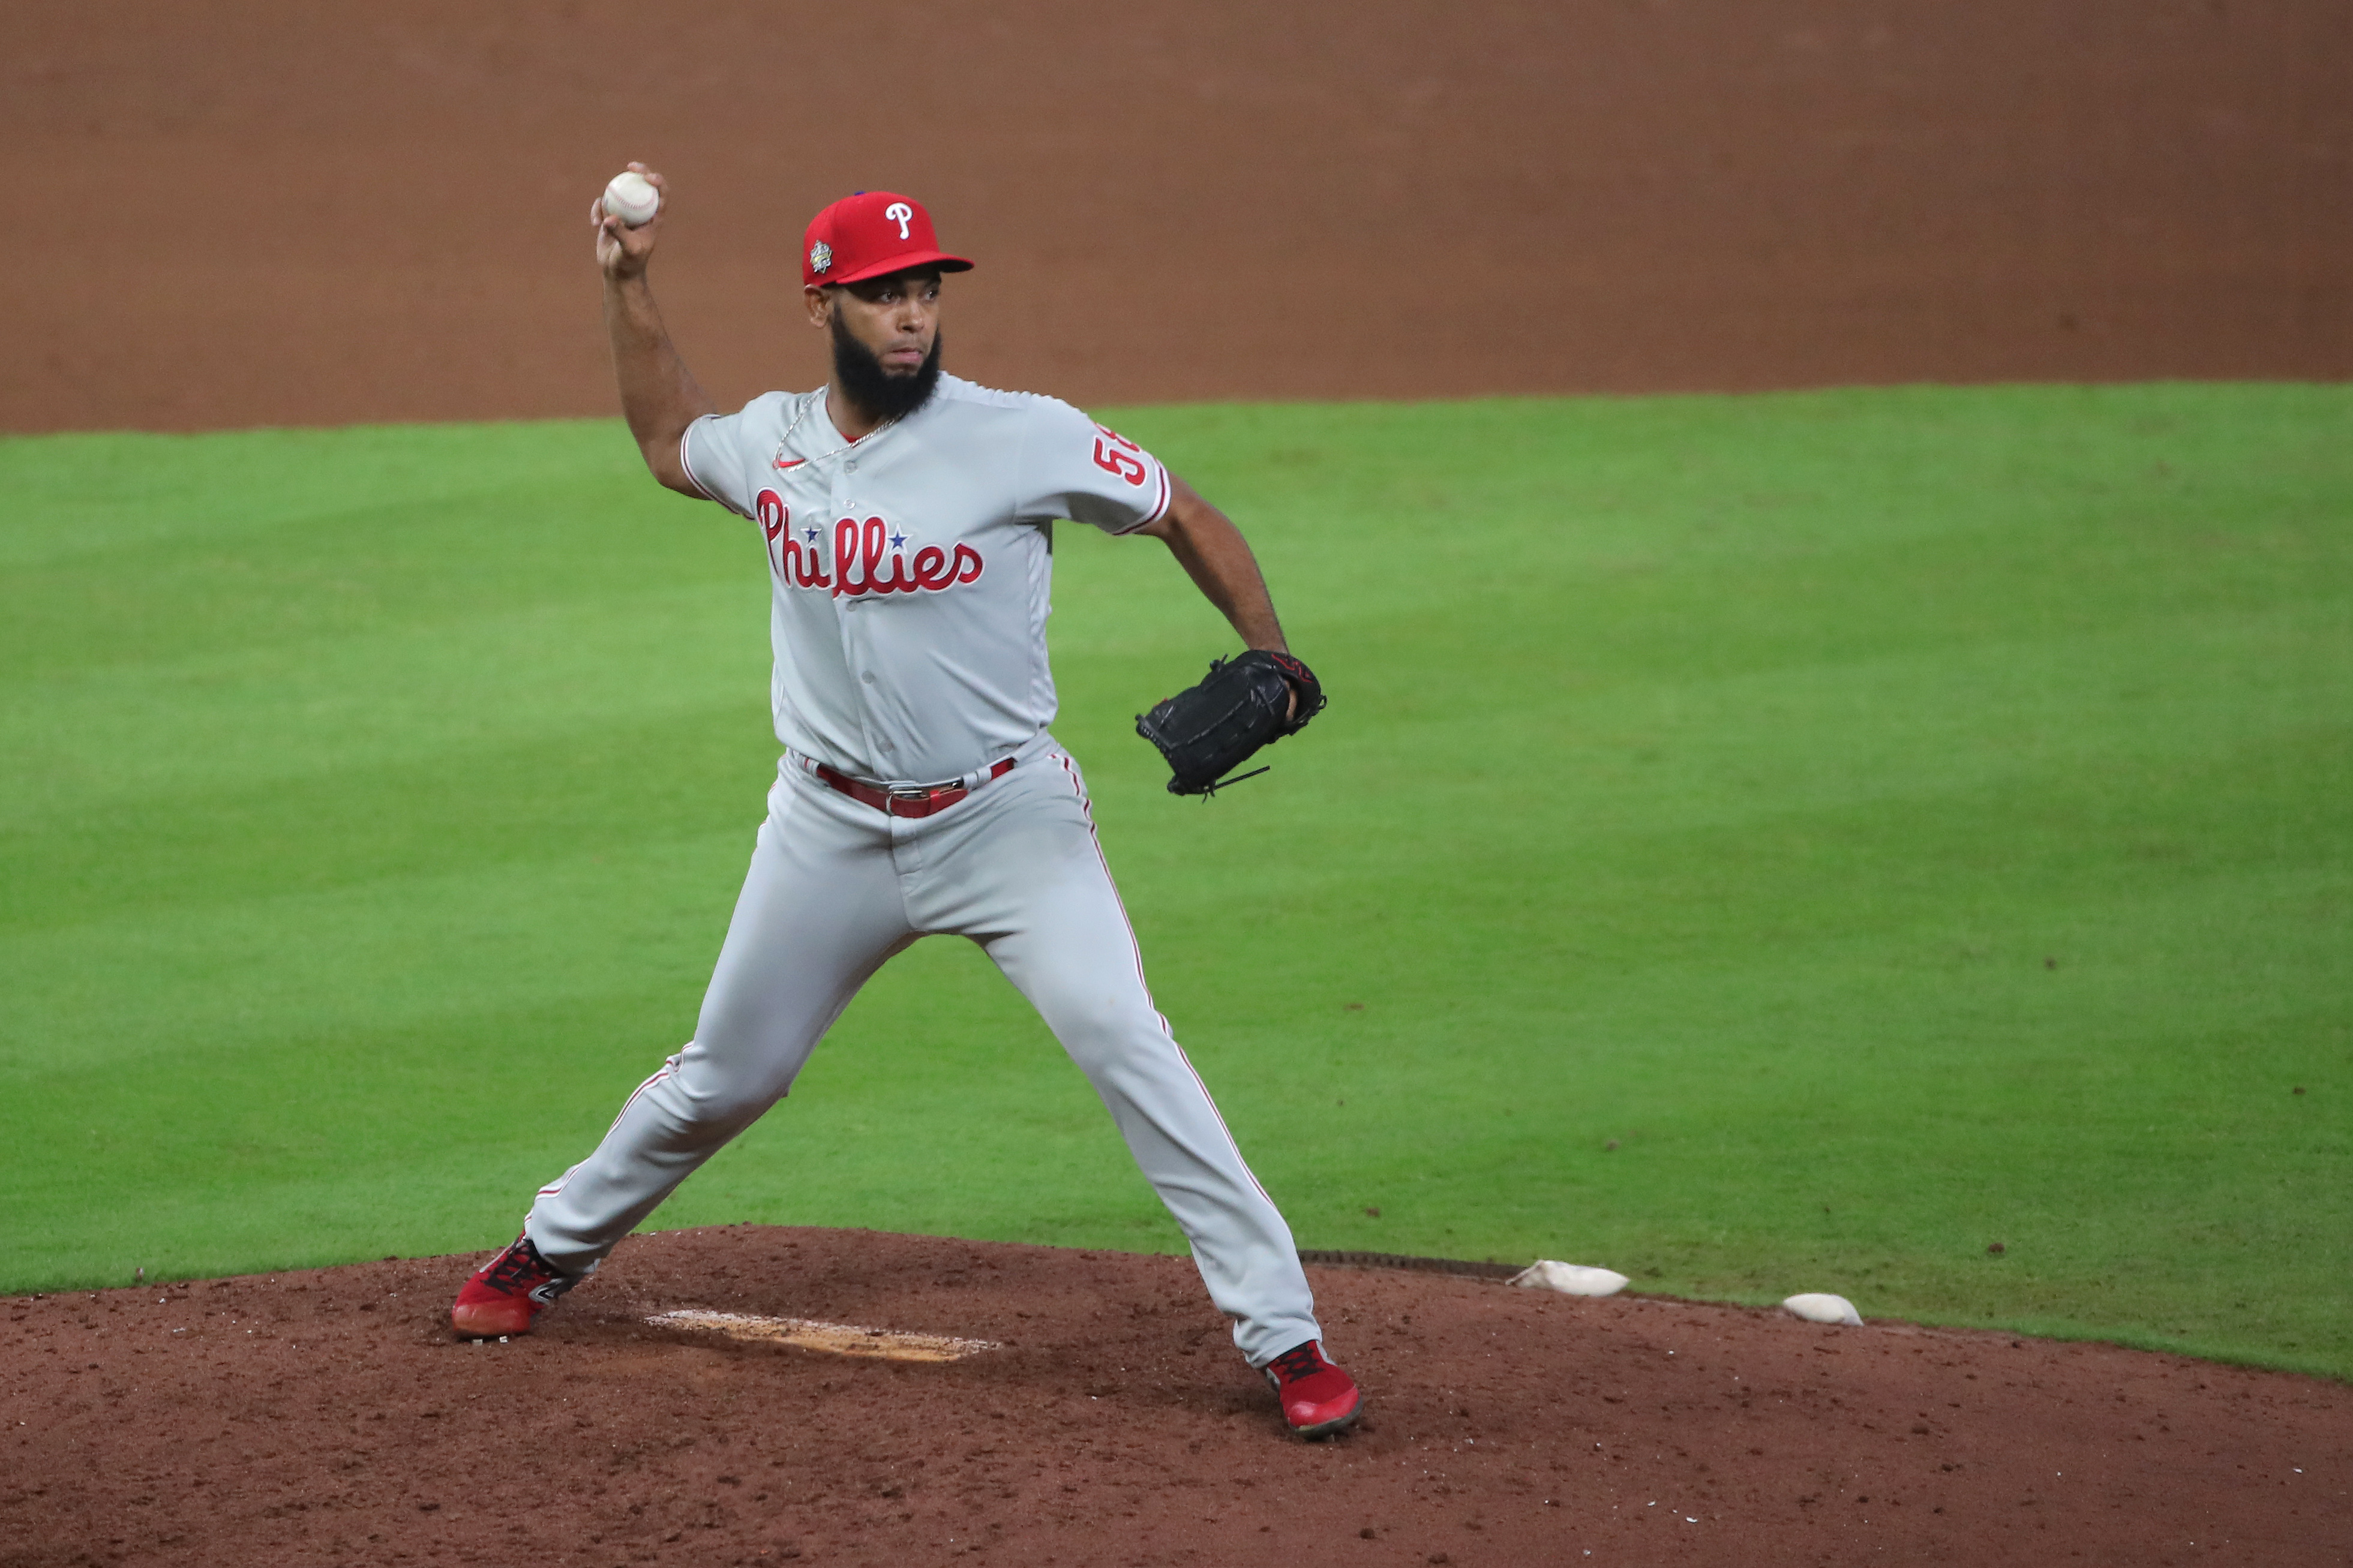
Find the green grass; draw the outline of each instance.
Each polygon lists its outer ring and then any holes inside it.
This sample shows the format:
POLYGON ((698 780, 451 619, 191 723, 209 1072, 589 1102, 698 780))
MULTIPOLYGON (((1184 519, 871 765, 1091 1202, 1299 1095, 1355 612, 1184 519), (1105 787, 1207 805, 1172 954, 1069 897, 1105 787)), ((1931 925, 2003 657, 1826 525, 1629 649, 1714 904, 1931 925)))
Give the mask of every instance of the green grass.
MULTIPOLYGON (((1128 411, 1121 422, 1241 518, 1335 706, 1261 779, 1204 806, 1170 799, 1129 715, 1195 677, 1226 638, 1158 547, 1061 530, 1054 642, 1066 716, 1162 1002, 1305 1246, 1611 1264, 1654 1290, 1753 1300, 1829 1288, 1878 1314, 2086 1335, 2353 1376, 2353 388, 2167 386, 1128 411)), ((744 524, 656 491, 611 424, 0 441, 0 1288, 24 1290, 489 1247, 510 1236, 533 1188, 587 1150, 628 1088, 690 1030, 770 775, 762 554, 744 524)), ((858 1001, 787 1102, 693 1180, 654 1223, 817 1223, 1146 1249, 1180 1246, 1080 1077, 974 949, 921 943, 858 1001)))

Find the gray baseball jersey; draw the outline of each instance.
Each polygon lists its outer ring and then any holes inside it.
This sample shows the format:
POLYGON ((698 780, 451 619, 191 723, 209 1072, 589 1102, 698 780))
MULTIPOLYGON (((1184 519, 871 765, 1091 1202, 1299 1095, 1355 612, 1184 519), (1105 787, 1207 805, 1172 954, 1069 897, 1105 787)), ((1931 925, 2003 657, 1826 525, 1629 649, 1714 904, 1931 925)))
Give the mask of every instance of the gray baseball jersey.
POLYGON ((1013 753, 1046 729, 1057 710, 1044 634, 1050 605, 1050 523, 1063 518, 1124 533, 1155 521, 1167 509, 1172 487, 1165 467, 1140 447, 1053 397, 991 390, 944 374, 934 396, 912 416, 849 443, 828 418, 825 392, 765 394, 734 415, 705 416, 690 426, 681 444, 687 475, 711 498, 759 523, 766 538, 772 582, 773 705, 776 735, 787 747, 848 775, 900 784, 955 779, 1013 753))

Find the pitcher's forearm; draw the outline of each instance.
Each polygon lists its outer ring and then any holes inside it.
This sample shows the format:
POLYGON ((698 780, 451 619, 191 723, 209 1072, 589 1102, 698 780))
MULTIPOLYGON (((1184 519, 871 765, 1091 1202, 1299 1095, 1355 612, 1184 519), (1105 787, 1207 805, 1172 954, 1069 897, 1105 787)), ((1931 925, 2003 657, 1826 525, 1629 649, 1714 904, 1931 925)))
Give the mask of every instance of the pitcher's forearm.
POLYGON ((1288 649, 1265 581, 1245 538, 1230 520, 1178 479, 1168 514, 1142 531, 1160 538, 1207 599, 1226 617, 1248 647, 1287 653, 1288 649))
POLYGON ((1225 616, 1247 647, 1282 652, 1288 648, 1261 575, 1239 532, 1229 527, 1221 532, 1208 530, 1173 531, 1164 541, 1204 595, 1225 616))
POLYGON ((691 494, 698 493, 681 464, 678 443, 691 421, 715 410, 715 405, 695 380, 672 345, 643 273, 627 277, 607 276, 605 290, 605 319, 625 417, 650 471, 666 486, 691 494))

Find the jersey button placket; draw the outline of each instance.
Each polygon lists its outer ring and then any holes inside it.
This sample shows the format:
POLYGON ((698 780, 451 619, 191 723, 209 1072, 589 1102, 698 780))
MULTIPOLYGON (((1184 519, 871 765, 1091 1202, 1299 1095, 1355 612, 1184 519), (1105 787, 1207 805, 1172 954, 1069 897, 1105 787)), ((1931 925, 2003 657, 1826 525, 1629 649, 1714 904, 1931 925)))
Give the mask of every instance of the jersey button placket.
MULTIPOLYGON (((872 711, 872 694, 877 682, 871 668, 871 653, 863 629, 866 617, 858 612, 865 601, 855 596, 836 599, 841 609, 839 625, 845 659, 850 669, 857 672, 857 686, 851 693, 870 766, 877 776, 890 776, 891 767, 879 744, 872 711)), ((832 489, 833 515, 836 519, 855 517, 855 504, 844 481, 839 476, 832 489)), ((837 590, 845 572, 845 563, 838 558, 832 563, 837 590)), ((892 835, 896 837, 897 819, 891 819, 892 835)), ((854 458, 842 465, 845 470, 855 467, 854 458)))

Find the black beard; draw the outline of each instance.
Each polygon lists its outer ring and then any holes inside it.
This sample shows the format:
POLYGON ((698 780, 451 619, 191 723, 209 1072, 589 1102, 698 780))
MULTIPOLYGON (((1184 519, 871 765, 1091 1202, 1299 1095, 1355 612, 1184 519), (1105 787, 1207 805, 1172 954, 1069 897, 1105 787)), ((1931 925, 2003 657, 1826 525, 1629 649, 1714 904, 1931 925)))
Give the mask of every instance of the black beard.
POLYGON ((942 335, 935 330, 934 343, 923 363, 913 373, 892 373, 884 367, 877 355, 848 333, 841 314, 836 313, 830 321, 835 376, 846 395, 859 407, 882 423, 902 419, 924 406, 935 391, 941 370, 942 335))

